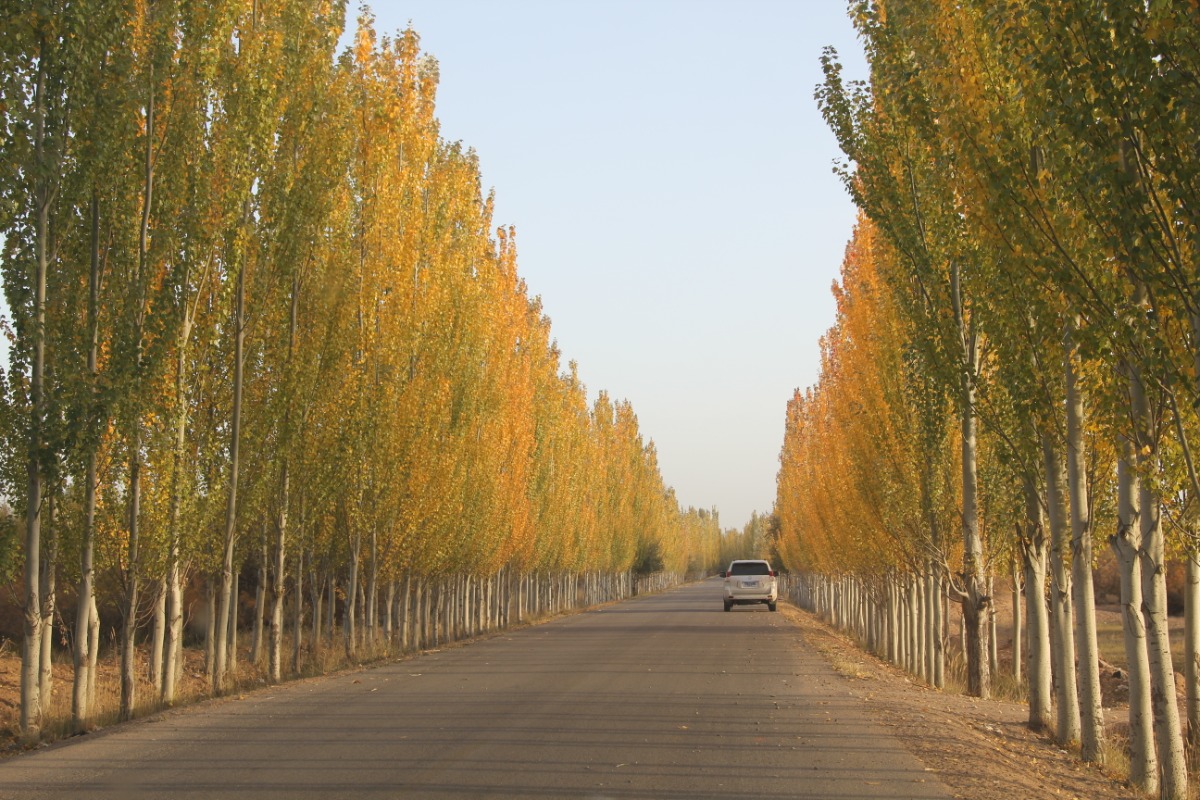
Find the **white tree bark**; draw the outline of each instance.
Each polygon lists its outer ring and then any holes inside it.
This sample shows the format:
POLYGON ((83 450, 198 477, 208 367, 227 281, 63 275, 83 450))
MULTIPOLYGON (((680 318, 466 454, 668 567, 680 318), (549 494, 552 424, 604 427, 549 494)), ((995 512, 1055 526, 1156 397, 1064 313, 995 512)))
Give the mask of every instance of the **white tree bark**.
POLYGON ((977 457, 976 379, 979 363, 979 343, 972 323, 968 320, 962 292, 960 266, 956 263, 951 266, 952 305, 959 333, 962 355, 960 392, 961 438, 963 570, 963 590, 960 599, 966 636, 967 693, 985 699, 990 696, 990 675, 987 654, 987 635, 983 618, 991 602, 984 589, 983 570, 983 545, 979 527, 977 457))
POLYGON ((1174 674, 1168 631, 1165 573, 1165 547, 1158 498, 1146 481, 1140 485, 1140 510, 1142 545, 1140 551, 1143 602, 1142 616, 1145 623, 1154 729, 1161 774, 1160 797, 1181 800, 1187 797, 1186 764, 1175 692, 1174 674))
POLYGON ((357 617, 358 613, 359 577, 359 567, 361 551, 361 534, 355 525, 355 531, 351 534, 350 551, 350 571, 344 618, 344 631, 347 655, 353 659, 357 651, 358 635, 357 617))
POLYGON ((160 694, 163 686, 163 671, 165 638, 167 589, 165 576, 159 580, 155 599, 150 658, 147 665, 149 681, 160 694))
POLYGON ((900 616, 898 587, 895 575, 888 576, 887 591, 888 615, 888 626, 887 659, 894 664, 900 665, 901 650, 899 629, 900 623, 900 616))
MULTIPOLYGON (((184 302, 176 343, 175 386, 175 424, 168 518, 168 550, 166 576, 167 614, 165 633, 163 675, 160 696, 163 703, 169 706, 174 702, 176 687, 183 666, 179 661, 182 651, 183 597, 181 555, 182 533, 181 524, 184 484, 184 471, 188 410, 186 387, 188 345, 196 314, 196 305, 184 302)), ((191 266, 185 263, 183 283, 185 287, 191 284, 191 266)))
POLYGON ((210 575, 205 578, 205 673, 209 679, 211 685, 215 680, 216 661, 215 650, 217 616, 216 607, 216 598, 218 593, 215 583, 215 577, 210 575))
POLYGON ((265 527, 265 523, 261 532, 257 572, 257 584, 255 592, 255 607, 251 636, 251 647, 249 659, 252 664, 259 665, 262 655, 264 623, 266 611, 267 585, 269 580, 268 569, 268 563, 269 559, 265 527))
POLYGON ((138 572, 141 483, 141 425, 135 421, 131 448, 133 454, 130 459, 128 514, 127 520, 128 540, 128 565, 125 572, 126 592, 122 609, 123 615, 120 638, 120 696, 119 717, 122 721, 132 719, 136 699, 135 650, 136 627, 139 607, 139 576, 138 572))
POLYGON ((56 607, 57 573, 59 553, 59 534, 57 522, 55 497, 52 493, 47 499, 47 517, 49 524, 44 540, 46 553, 41 565, 41 632, 39 666, 39 696, 43 709, 48 708, 52 698, 53 684, 53 666, 52 662, 54 630, 54 619, 56 607))
POLYGON ((368 577, 365 593, 364 613, 365 623, 365 641, 369 647, 374 647, 378 639, 377 588, 378 563, 377 552, 377 530, 373 525, 371 529, 367 567, 368 577))
POLYGON ((231 607, 228 619, 228 626, 226 634, 228 645, 228 662, 226 668, 227 677, 235 676, 237 671, 237 651, 238 643, 237 639, 239 619, 240 601, 240 573, 236 568, 233 572, 231 588, 231 607))
POLYGON ((1066 504, 1063 495, 1063 478, 1060 458, 1051 441, 1044 436, 1042 443, 1043 456, 1047 485, 1047 505, 1051 534, 1050 565, 1051 579, 1050 583, 1052 624, 1051 631, 1057 707, 1057 722, 1056 735, 1060 744, 1070 744, 1079 741, 1081 725, 1077 693, 1070 578, 1066 561, 1070 545, 1066 504))
MULTIPOLYGON (((25 547, 23 634, 19 728, 23 737, 31 741, 39 738, 42 719, 40 685, 41 628, 40 566, 43 479, 41 463, 46 409, 44 392, 46 335, 45 327, 49 226, 51 194, 48 173, 37 181, 36 199, 33 336, 29 387, 30 421, 28 441, 25 547)), ((39 57, 33 102, 35 106, 35 162, 39 168, 45 166, 46 117, 45 96, 45 59, 39 57)))
MULTIPOLYGON (((276 533, 271 576, 271 617, 269 647, 269 679, 273 682, 279 682, 282 678, 282 660, 284 609, 284 603, 286 596, 286 565, 288 518, 288 506, 290 499, 289 464, 285 454, 281 468, 277 510, 276 515, 276 533)), ((255 617, 261 621, 261 610, 255 617)), ((298 604, 302 595, 296 593, 298 604)))
POLYGON ((323 584, 318 572, 313 565, 313 553, 309 552, 310 580, 310 602, 312 606, 312 627, 311 634, 313 642, 312 646, 315 650, 319 650, 321 645, 323 602, 323 584))
POLYGON ((328 605, 326 637, 329 646, 333 648, 335 640, 335 635, 337 598, 337 578, 334 570, 330 569, 327 576, 328 590, 326 595, 328 599, 328 605))
MULTIPOLYGON (((1149 481, 1141 481, 1139 487, 1139 515, 1141 542, 1138 551, 1141 572, 1142 618, 1145 627, 1155 742, 1160 765, 1160 797, 1182 800, 1188 795, 1185 757, 1175 692, 1174 676, 1167 624, 1165 544, 1161 521, 1161 505, 1156 489, 1149 481)), ((1151 433, 1156 427, 1145 393, 1145 386, 1138 368, 1131 368, 1130 373, 1131 409, 1135 433, 1134 450, 1142 472, 1153 474, 1157 468, 1157 443, 1151 433)))
POLYGON ((227 649, 229 644, 227 639, 231 616, 236 626, 236 597, 232 596, 234 577, 234 551, 236 540, 237 500, 239 469, 240 430, 242 421, 243 375, 245 325, 245 265, 238 269, 233 323, 234 343, 233 396, 229 450, 229 477, 224 532, 224 545, 215 639, 213 685, 214 692, 221 693, 225 688, 225 675, 228 665, 227 649))
MULTIPOLYGON (((999 666, 997 618, 995 603, 991 602, 988 607, 987 616, 988 642, 988 655, 989 667, 992 674, 999 674, 999 666)), ((987 592, 989 597, 994 597, 994 574, 989 566, 987 577, 987 592)))
POLYGON ((1052 690, 1050 628, 1045 595, 1048 549, 1040 500, 1036 487, 1028 477, 1025 482, 1026 510, 1025 530, 1022 540, 1022 560, 1024 571, 1024 588, 1026 615, 1028 619, 1028 691, 1029 727, 1037 732, 1050 727, 1052 708, 1051 696, 1052 690))
POLYGON ((1188 751, 1193 754, 1197 752, 1197 746, 1200 741, 1200 561, 1195 551, 1189 551, 1186 557, 1184 655, 1185 669, 1187 734, 1188 751))
POLYGON ((933 626, 933 659, 934 671, 933 676, 934 686, 940 689, 945 687, 946 637, 944 633, 947 622, 946 604, 947 598, 944 590, 945 580, 939 564, 933 573, 933 607, 934 611, 933 626))
MULTIPOLYGON (((304 549, 298 546, 296 554, 295 583, 293 595, 293 627, 294 633, 292 667, 292 672, 299 675, 302 665, 303 639, 303 607, 304 589, 303 585, 304 567, 304 549)), ((303 530, 303 521, 301 526, 303 530)))
MULTIPOLYGON (((88 689, 91 672, 91 656, 89 626, 94 598, 94 552, 97 473, 97 442, 89 441, 85 458, 83 512, 83 527, 80 548, 80 579, 78 584, 75 624, 74 679, 72 701, 72 727, 77 734, 88 729, 90 714, 88 689)), ((100 259, 99 206, 97 194, 93 191, 90 209, 90 260, 88 317, 89 347, 87 361, 90 394, 94 402, 98 392, 99 316, 99 299, 101 276, 100 259)), ((97 420, 88 419, 89 427, 100 425, 97 420)))
POLYGON ((388 581, 387 587, 386 598, 384 604, 385 611, 384 626, 384 636, 389 652, 393 644, 394 634, 395 633, 394 614, 396 595, 396 581, 393 579, 388 581))
POLYGON ((100 621, 95 596, 93 593, 90 606, 87 630, 89 662, 85 704, 87 708, 93 708, 95 703, 100 631, 100 621))
POLYGON ((1085 445, 1083 437, 1084 415, 1083 397, 1074 365, 1075 350, 1072 323, 1064 336, 1067 427, 1067 466, 1071 517, 1072 595, 1075 617, 1075 642, 1078 661, 1078 682, 1081 722, 1081 755, 1085 762, 1104 763, 1104 720, 1099 673, 1099 664, 1092 571, 1093 557, 1093 537, 1086 479, 1085 445))
POLYGON ((1016 683, 1020 684, 1023 679, 1023 641, 1024 631, 1021 601, 1022 595, 1022 584, 1021 569, 1018 559, 1014 552, 1011 564, 1011 595, 1012 617, 1012 673, 1016 683))
POLYGON ((402 653, 409 652, 411 645, 410 627, 411 623, 410 617, 412 588, 412 579, 411 570, 405 573, 403 587, 400 593, 400 623, 400 641, 399 646, 402 653))

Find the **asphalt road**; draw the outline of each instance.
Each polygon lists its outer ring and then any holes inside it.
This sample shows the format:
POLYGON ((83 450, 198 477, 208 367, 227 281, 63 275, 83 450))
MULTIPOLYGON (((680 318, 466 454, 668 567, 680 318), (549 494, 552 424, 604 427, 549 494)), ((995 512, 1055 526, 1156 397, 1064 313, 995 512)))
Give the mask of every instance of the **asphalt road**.
POLYGON ((113 728, 0 763, 0 798, 689 798, 950 798, 950 794, 847 690, 843 679, 806 646, 784 616, 754 605, 723 613, 718 579, 655 596, 643 597, 471 644, 332 678, 296 683, 113 728))

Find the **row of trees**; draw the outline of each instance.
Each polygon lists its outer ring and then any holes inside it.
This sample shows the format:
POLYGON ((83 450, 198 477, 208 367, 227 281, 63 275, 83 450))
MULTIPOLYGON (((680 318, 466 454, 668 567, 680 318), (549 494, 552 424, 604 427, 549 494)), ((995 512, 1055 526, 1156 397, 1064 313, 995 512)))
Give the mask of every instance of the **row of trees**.
POLYGON ((1141 788, 1180 798, 1187 796, 1187 772, 1166 621, 1166 559, 1186 560, 1188 734, 1193 743, 1200 729, 1200 676, 1196 675, 1200 569, 1196 558, 1199 486, 1191 444, 1200 429, 1200 83, 1200 30, 1194 4, 1110 1, 926 2, 863 0, 850 6, 870 63, 870 84, 845 83, 835 53, 827 52, 817 100, 847 159, 837 168, 863 214, 837 287, 838 321, 824 341, 821 383, 790 402, 779 484, 780 550, 789 566, 831 576, 854 575, 850 597, 882 599, 931 582, 960 603, 966 631, 967 690, 982 697, 990 693, 992 576, 1008 571, 1023 583, 1029 647, 1025 657, 1031 726, 1054 726, 1061 742, 1080 742, 1084 759, 1101 761, 1104 742, 1091 576, 1094 531, 1107 529, 1120 571, 1130 689, 1130 777, 1141 788))
MULTIPOLYGON (((327 0, 185 2, 181 0, 9 2, 0 9, 0 227, 4 289, 11 314, 11 361, 2 396, 3 488, 22 519, 23 540, 4 548, 9 574, 23 570, 24 637, 20 729, 36 736, 45 706, 55 619, 65 615, 75 663, 74 725, 87 727, 98 617, 120 617, 121 715, 133 713, 138 630, 150 627, 152 675, 162 703, 174 701, 189 582, 209 587, 211 687, 223 691, 234 656, 240 573, 257 569, 257 618, 268 622, 269 677, 281 678, 285 600, 300 615, 338 604, 350 654, 377 636, 387 586, 386 620, 392 620, 392 591, 401 575, 470 594, 505 569, 504 587, 520 586, 519 573, 617 575, 636 569, 677 572, 715 562, 720 535, 714 513, 680 510, 628 403, 600 395, 592 405, 572 363, 563 368, 543 310, 518 276, 514 233, 494 228, 474 152, 441 138, 433 110, 439 70, 411 30, 381 38, 364 11, 350 49, 337 55, 345 5, 327 0)), ((595 576, 580 587, 629 585, 595 576)))

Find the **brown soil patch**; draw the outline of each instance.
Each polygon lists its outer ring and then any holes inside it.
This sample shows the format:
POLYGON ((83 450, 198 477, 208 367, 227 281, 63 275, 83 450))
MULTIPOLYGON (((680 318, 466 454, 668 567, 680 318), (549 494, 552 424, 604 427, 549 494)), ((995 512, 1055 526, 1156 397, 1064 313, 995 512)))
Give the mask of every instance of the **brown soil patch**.
POLYGON ((971 800, 1015 800, 1019 798, 1077 798, 1081 800, 1110 800, 1138 798, 1143 796, 1113 779, 1099 768, 1081 763, 1076 753, 1061 749, 1049 738, 1027 730, 1028 709, 1024 704, 995 700, 984 701, 947 691, 934 690, 922 685, 897 668, 859 649, 854 642, 803 610, 781 605, 779 609, 799 626, 805 639, 847 677, 851 693, 865 702, 902 743, 958 797, 971 800))
MULTIPOLYGON (((29 746, 18 735, 21 663, 19 649, 9 639, 0 643, 0 758, 21 752, 29 746)), ((56 651, 53 658, 53 684, 49 707, 43 718, 43 745, 71 735, 71 709, 74 672, 70 654, 56 651)), ((104 650, 97 664, 96 694, 91 731, 116 724, 120 695, 119 664, 115 648, 104 650)), ((184 665, 178 686, 175 707, 187 707, 210 698, 202 651, 186 647, 183 651, 184 665)), ((135 717, 145 717, 164 708, 158 700, 158 692, 148 678, 147 653, 140 648, 136 653, 137 664, 135 673, 137 678, 135 717)), ((265 681, 260 670, 242 659, 235 674, 230 675, 230 694, 264 686, 265 681)))

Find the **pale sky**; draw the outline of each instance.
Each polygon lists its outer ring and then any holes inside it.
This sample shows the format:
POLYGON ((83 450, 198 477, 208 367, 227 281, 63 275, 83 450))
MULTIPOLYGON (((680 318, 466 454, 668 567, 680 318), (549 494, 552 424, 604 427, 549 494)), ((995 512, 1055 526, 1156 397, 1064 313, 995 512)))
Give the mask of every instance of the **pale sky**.
MULTIPOLYGON (((823 45, 837 47, 848 79, 866 77, 866 66, 842 0, 387 0, 372 4, 378 32, 390 35, 411 23, 442 67, 437 109, 444 138, 462 141, 479 153, 485 187, 496 191, 496 224, 517 226, 520 271, 533 295, 540 295, 565 360, 574 359, 594 401, 598 389, 632 402, 643 436, 656 443, 661 471, 683 505, 719 509, 723 527, 738 527, 773 506, 786 403, 795 388, 813 385, 819 374, 819 339, 834 321, 833 285, 854 223, 854 207, 830 169, 839 152, 812 99, 823 45)), ((7 343, 0 340, 0 359, 7 363, 7 343)))
POLYGON ((718 507, 723 527, 741 527, 753 512, 772 508, 787 401, 795 387, 812 385, 819 376, 819 339, 834 321, 831 292, 854 221, 854 207, 830 168, 839 152, 813 101, 822 46, 836 46, 850 78, 865 78, 866 66, 842 0, 392 0, 371 4, 381 35, 412 25, 442 69, 437 108, 444 138, 462 141, 479 153, 485 185, 496 191, 496 223, 517 227, 519 272, 543 303, 565 360, 574 359, 593 399, 600 388, 632 402, 643 436, 656 442, 662 474, 684 506, 718 507))

